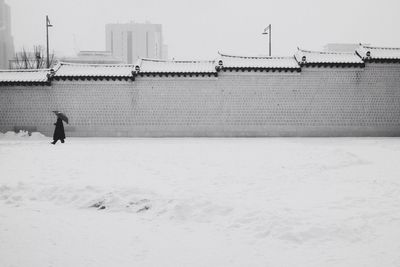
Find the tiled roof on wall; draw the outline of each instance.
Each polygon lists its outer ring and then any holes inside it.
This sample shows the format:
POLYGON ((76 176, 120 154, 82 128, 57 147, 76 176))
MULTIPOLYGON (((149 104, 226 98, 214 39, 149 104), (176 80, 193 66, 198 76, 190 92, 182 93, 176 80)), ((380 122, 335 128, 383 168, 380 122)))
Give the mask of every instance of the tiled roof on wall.
POLYGON ((51 80, 81 79, 134 80, 136 76, 154 76, 158 75, 185 76, 218 76, 218 72, 225 69, 232 71, 236 70, 247 71, 288 71, 292 72, 296 71, 300 72, 302 66, 321 67, 321 66, 340 67, 364 67, 366 62, 393 62, 400 63, 400 48, 375 47, 364 45, 360 45, 355 52, 321 52, 299 49, 293 57, 237 56, 218 53, 220 57, 216 60, 202 61, 186 61, 170 60, 148 59, 140 59, 134 64, 84 64, 60 62, 52 69, 4 70, 0 70, 0 85, 4 86, 13 85, 41 85, 45 84, 50 85, 51 80))
POLYGON ((49 80, 48 74, 50 74, 50 70, 46 69, 18 69, 16 70, 0 70, 0 83, 47 83, 49 80))
POLYGON ((368 46, 361 45, 359 45, 361 46, 357 49, 357 53, 365 60, 369 60, 372 59, 372 60, 376 59, 391 60, 400 60, 400 48, 377 47, 368 46))
POLYGON ((223 68, 232 69, 301 69, 294 57, 261 57, 263 56, 258 57, 238 56, 228 55, 219 53, 220 55, 220 59, 222 62, 223 68))
POLYGON ((363 65, 364 63, 362 59, 354 52, 347 53, 343 52, 325 52, 311 51, 299 49, 295 55, 296 60, 302 65, 341 65, 345 64, 354 65, 363 65))
POLYGON ((158 74, 167 73, 176 74, 174 73, 180 74, 178 73, 209 74, 216 73, 216 65, 215 61, 181 61, 169 60, 147 59, 140 59, 137 63, 140 69, 139 73, 146 74, 153 74, 157 73, 158 74))
POLYGON ((70 63, 60 62, 54 69, 56 78, 69 77, 111 77, 120 78, 133 77, 133 73, 135 64, 86 64, 70 63))

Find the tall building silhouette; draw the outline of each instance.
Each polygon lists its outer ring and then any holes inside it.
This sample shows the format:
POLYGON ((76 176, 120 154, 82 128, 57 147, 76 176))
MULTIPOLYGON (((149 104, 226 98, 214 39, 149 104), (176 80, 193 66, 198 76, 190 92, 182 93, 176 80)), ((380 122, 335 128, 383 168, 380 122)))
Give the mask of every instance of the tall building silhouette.
POLYGON ((161 24, 139 23, 130 22, 132 23, 120 24, 106 24, 106 50, 111 52, 113 56, 120 59, 124 62, 130 64, 135 63, 138 58, 144 58, 167 59, 167 48, 163 43, 162 26, 161 24))
POLYGON ((5 0, 0 0, 0 69, 5 69, 9 68, 9 60, 13 59, 14 51, 13 38, 11 34, 11 14, 10 7, 3 1, 5 0))

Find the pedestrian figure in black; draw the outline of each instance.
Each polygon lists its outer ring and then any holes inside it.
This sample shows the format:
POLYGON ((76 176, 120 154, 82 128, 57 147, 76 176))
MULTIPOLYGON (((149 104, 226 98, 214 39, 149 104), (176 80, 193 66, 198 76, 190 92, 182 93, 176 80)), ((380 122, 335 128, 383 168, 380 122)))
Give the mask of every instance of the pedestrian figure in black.
POLYGON ((54 122, 55 128, 53 136, 53 142, 50 144, 56 144, 57 141, 60 140, 62 144, 63 142, 64 144, 65 134, 63 123, 63 119, 64 120, 68 123, 68 118, 62 113, 57 111, 53 111, 57 116, 57 121, 55 124, 54 122))

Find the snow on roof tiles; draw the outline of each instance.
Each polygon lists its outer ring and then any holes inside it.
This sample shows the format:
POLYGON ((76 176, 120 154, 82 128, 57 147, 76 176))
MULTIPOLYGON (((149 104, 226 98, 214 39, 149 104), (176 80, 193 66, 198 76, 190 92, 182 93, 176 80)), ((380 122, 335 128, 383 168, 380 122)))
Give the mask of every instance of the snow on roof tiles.
POLYGON ((216 67, 215 61, 181 61, 169 60, 147 59, 141 59, 138 61, 138 65, 140 68, 140 73, 216 73, 215 65, 216 67))
POLYGON ((55 77, 129 77, 133 76, 132 71, 134 71, 134 64, 88 64, 68 63, 62 62, 57 66, 55 68, 55 77))
POLYGON ((30 82, 37 83, 43 83, 48 81, 48 75, 51 71, 47 69, 29 69, 27 70, 23 69, 19 69, 17 70, 0 70, 0 82, 3 83, 26 83, 30 82))
POLYGON ((347 53, 343 52, 321 52, 298 49, 297 53, 295 55, 296 60, 301 64, 358 64, 364 64, 363 60, 354 52, 347 53))
POLYGON ((237 56, 222 54, 220 52, 220 55, 224 68, 252 68, 275 69, 301 69, 294 57, 257 57, 237 56))
POLYGON ((357 49, 357 53, 364 59, 385 59, 396 60, 400 59, 400 48, 379 47, 375 47, 369 46, 359 45, 361 46, 357 49))

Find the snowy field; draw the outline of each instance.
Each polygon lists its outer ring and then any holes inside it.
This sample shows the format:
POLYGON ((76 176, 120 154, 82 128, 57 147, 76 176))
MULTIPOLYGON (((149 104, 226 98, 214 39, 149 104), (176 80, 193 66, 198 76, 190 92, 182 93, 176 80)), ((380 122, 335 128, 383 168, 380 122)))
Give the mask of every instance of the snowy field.
POLYGON ((290 266, 311 267, 400 266, 400 138, 326 138, 183 139, 87 138, 68 138, 65 144, 50 145, 50 139, 37 134, 31 137, 9 134, 0 134, 0 266, 92 267, 107 266, 290 266))

